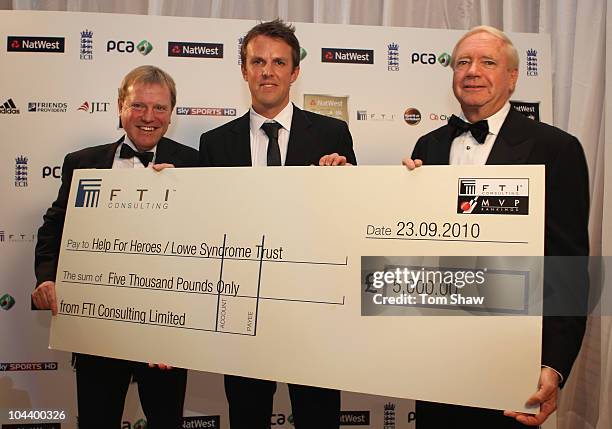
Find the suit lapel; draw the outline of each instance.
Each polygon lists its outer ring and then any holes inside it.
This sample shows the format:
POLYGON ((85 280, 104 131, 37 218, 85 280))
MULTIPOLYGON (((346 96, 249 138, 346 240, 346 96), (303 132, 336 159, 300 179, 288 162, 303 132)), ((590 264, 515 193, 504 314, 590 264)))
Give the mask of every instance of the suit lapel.
POLYGON ((102 154, 102 156, 96 159, 96 164, 93 168, 106 169, 111 169, 113 164, 116 151, 119 145, 123 143, 124 137, 123 135, 118 141, 114 143, 109 145, 105 153, 102 154))
POLYGON ((441 131, 440 136, 436 137, 440 139, 435 143, 437 144, 430 145, 428 154, 427 155, 427 164, 442 165, 448 165, 449 161, 450 151, 452 140, 449 127, 447 124, 441 131))
POLYGON ((165 163, 173 163, 175 158, 174 154, 178 148, 176 146, 171 144, 167 139, 162 137, 162 139, 157 143, 155 162, 156 164, 165 163))
POLYGON ((310 139, 308 139, 309 133, 308 129, 312 124, 303 111, 293 104, 293 112, 285 165, 290 166, 303 165, 309 161, 309 143, 310 139))
POLYGON ((232 135, 228 142, 226 142, 226 156, 233 161, 232 165, 241 166, 252 166, 250 138, 250 111, 248 111, 234 125, 231 130, 232 135))
POLYGON ((529 131, 531 123, 529 119, 523 117, 522 115, 511 108, 503 124, 492 148, 486 163, 488 165, 519 164, 526 164, 532 149, 534 141, 529 131))

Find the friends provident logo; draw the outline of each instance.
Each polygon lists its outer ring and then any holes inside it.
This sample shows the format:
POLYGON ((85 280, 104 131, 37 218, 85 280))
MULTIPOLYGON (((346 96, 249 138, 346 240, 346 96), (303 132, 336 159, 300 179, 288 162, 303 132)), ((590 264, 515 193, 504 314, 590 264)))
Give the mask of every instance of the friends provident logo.
POLYGON ((497 178, 491 179, 469 178, 460 178, 458 182, 457 214, 488 214, 511 215, 527 215, 529 206, 529 179, 525 178, 497 178))
POLYGON ((31 36, 7 36, 7 52, 20 52, 53 53, 64 53, 65 45, 65 37, 53 37, 31 36))
POLYGON ((335 48, 322 48, 321 61, 325 63, 340 63, 363 64, 374 64, 374 50, 357 49, 335 48))
POLYGON ((204 58, 223 58, 223 44, 216 43, 171 41, 168 44, 168 57, 181 57, 204 58))

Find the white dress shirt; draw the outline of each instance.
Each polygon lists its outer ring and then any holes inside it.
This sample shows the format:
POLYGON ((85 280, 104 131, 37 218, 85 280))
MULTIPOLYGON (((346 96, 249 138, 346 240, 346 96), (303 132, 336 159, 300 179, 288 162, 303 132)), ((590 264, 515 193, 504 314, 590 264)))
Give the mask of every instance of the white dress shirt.
POLYGON ((293 105, 291 102, 273 119, 266 118, 253 110, 252 106, 250 109, 250 142, 252 166, 267 166, 267 157, 268 137, 260 127, 266 122, 278 122, 281 126, 278 133, 278 142, 280 150, 281 160, 281 165, 285 166, 290 131, 293 113, 293 105))
MULTIPOLYGON (((460 135, 454 139, 451 145, 449 160, 449 165, 483 165, 485 164, 492 149, 493 145, 511 107, 508 101, 498 112, 487 118, 489 128, 489 132, 483 144, 478 143, 469 131, 460 135)), ((462 112, 459 116, 462 120, 468 122, 462 112)))

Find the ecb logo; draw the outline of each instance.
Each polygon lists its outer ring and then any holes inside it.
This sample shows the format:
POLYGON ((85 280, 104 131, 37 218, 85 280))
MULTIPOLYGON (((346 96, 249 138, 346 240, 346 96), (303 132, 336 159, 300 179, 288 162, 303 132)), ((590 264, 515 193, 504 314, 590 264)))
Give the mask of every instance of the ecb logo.
POLYGON ((78 186, 75 204, 75 207, 88 207, 93 208, 98 207, 99 197, 102 179, 80 179, 78 186))

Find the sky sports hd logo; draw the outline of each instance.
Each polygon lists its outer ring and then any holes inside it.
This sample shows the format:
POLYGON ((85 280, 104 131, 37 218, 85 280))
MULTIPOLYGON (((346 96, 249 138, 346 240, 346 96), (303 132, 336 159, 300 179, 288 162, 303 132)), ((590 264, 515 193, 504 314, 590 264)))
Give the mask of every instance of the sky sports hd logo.
POLYGON ((510 215, 527 215, 529 207, 529 178, 460 178, 458 182, 457 214, 487 214, 510 215))
POLYGON ((7 52, 35 52, 58 53, 64 53, 65 45, 65 37, 50 37, 28 36, 7 36, 7 52))
POLYGON ((374 50, 355 49, 333 48, 322 48, 321 55, 321 61, 327 63, 340 63, 363 64, 374 64, 374 50))
POLYGON ((223 44, 217 43, 189 42, 182 42, 170 41, 168 44, 168 57, 181 57, 204 58, 223 58, 223 44))

